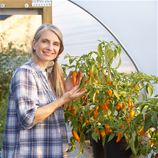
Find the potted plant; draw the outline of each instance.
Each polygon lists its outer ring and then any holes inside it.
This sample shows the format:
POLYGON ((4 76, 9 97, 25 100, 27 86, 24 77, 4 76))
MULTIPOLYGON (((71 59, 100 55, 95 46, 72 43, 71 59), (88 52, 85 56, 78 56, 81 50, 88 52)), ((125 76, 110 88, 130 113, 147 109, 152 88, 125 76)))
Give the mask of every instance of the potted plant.
MULTIPOLYGON (((158 83, 158 78, 154 75, 149 76, 141 72, 122 73, 117 70, 121 64, 121 47, 113 42, 99 41, 98 47, 97 51, 93 51, 87 54, 80 56, 71 56, 67 54, 64 58, 69 58, 69 64, 62 64, 63 70, 66 77, 66 70, 73 69, 73 81, 75 85, 76 75, 75 77, 76 72, 81 71, 83 76, 80 86, 81 90, 86 89, 86 94, 81 98, 71 102, 65 110, 65 119, 67 123, 70 123, 73 128, 73 136, 70 140, 72 147, 69 151, 73 150, 75 147, 75 138, 80 144, 79 154, 81 152, 85 138, 85 131, 88 126, 87 133, 91 133, 92 138, 97 142, 101 140, 102 144, 104 147, 104 157, 108 157, 106 148, 108 147, 108 143, 113 141, 117 144, 119 144, 121 140, 125 140, 126 146, 123 151, 130 149, 134 158, 136 158, 142 155, 148 155, 152 150, 156 152, 158 151, 158 137, 157 124, 158 108, 157 104, 158 100, 157 96, 151 98, 154 88, 153 84, 158 83), (140 94, 142 97, 142 101, 139 101, 140 94), (145 96, 144 91, 145 89, 148 99, 145 96), (79 132, 80 136, 76 133, 79 132)), ((154 157, 153 153, 152 157, 154 157)))

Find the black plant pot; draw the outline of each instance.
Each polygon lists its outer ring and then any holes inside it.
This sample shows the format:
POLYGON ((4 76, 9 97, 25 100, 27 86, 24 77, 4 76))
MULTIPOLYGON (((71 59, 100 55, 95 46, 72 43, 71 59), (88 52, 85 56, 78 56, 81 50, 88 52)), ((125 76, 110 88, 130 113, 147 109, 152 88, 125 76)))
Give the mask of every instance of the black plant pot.
POLYGON ((132 156, 132 152, 130 148, 127 151, 126 149, 128 145, 124 137, 117 143, 116 141, 117 137, 115 136, 111 141, 107 142, 109 137, 110 136, 106 136, 106 138, 104 147, 103 148, 102 141, 102 137, 100 137, 101 139, 97 142, 92 138, 91 133, 92 132, 89 132, 89 136, 91 143, 92 141, 93 152, 94 158, 133 158, 132 156))
POLYGON ((91 144, 92 144, 93 150, 93 154, 94 158, 105 158, 104 149, 103 145, 102 144, 102 137, 100 140, 99 139, 97 143, 93 138, 92 139, 91 132, 89 132, 89 136, 91 144))
POLYGON ((124 137, 117 143, 116 141, 117 137, 115 136, 111 141, 107 142, 109 137, 110 136, 106 136, 106 141, 104 146, 105 158, 132 158, 132 152, 130 148, 127 151, 126 149, 128 145, 124 137))

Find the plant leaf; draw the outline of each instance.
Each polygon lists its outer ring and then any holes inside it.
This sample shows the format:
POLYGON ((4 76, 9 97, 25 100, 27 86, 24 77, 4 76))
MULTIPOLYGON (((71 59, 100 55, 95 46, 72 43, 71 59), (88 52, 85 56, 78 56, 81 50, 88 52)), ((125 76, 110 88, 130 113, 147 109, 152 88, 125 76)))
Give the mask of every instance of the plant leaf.
POLYGON ((155 111, 151 118, 152 123, 153 123, 155 128, 157 129, 157 116, 155 111))
POLYGON ((93 98, 93 104, 95 104, 96 93, 94 93, 93 98))
POLYGON ((108 142, 114 138, 115 134, 116 133, 113 133, 109 136, 108 141, 108 142))
POLYGON ((102 45, 101 42, 98 46, 98 52, 101 58, 102 54, 102 45))
POLYGON ((97 133, 93 132, 92 134, 92 138, 97 142, 98 142, 97 133))
POLYGON ((113 90, 115 96, 119 99, 119 96, 116 90, 113 90))
POLYGON ((83 143, 85 140, 85 134, 83 133, 81 133, 80 138, 81 143, 83 143))
POLYGON ((151 115, 150 115, 145 122, 144 129, 144 133, 149 129, 152 123, 151 119, 151 115))
POLYGON ((142 103, 145 99, 145 96, 142 92, 142 103))
POLYGON ((134 154, 136 155, 137 154, 136 151, 134 144, 133 138, 132 136, 131 144, 131 148, 134 154))
POLYGON ((120 66, 122 62, 120 57, 120 59, 118 65, 116 68, 117 70, 120 66))

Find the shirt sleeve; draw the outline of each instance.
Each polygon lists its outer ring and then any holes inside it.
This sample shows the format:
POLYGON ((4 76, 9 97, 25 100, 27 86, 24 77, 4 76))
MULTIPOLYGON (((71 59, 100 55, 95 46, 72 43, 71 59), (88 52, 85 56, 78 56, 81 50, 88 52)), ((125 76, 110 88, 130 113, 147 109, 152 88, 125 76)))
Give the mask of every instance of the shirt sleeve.
POLYGON ((37 89, 36 82, 32 72, 29 70, 25 68, 21 68, 17 70, 13 76, 12 81, 11 88, 16 105, 17 109, 17 113, 19 121, 21 125, 24 129, 31 129, 34 125, 35 115, 37 107, 38 100, 37 99, 38 97, 37 92, 38 94, 37 89))

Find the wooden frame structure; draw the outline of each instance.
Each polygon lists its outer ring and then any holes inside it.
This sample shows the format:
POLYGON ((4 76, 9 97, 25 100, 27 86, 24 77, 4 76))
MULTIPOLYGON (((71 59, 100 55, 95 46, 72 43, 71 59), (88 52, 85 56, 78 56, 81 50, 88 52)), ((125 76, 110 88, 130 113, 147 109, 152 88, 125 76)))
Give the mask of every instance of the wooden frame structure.
POLYGON ((0 10, 3 9, 18 9, 16 10, 21 9, 23 9, 28 11, 31 10, 40 10, 40 14, 42 15, 42 23, 51 23, 52 25, 52 5, 50 6, 39 6, 33 7, 32 4, 32 0, 0 0, 0 10))

